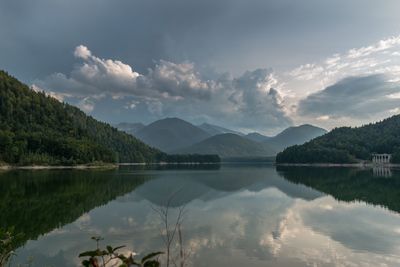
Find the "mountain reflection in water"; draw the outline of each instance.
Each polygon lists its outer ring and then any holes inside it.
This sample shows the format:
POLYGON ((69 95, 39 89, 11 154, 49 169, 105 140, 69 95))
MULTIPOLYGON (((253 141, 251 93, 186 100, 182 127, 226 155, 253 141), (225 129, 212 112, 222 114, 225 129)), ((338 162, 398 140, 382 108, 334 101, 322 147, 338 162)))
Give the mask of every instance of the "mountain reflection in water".
POLYGON ((189 266, 377 266, 381 264, 388 266, 400 266, 400 218, 399 214, 400 178, 396 170, 391 171, 392 177, 375 177, 372 169, 283 167, 276 168, 268 165, 214 165, 206 168, 136 167, 124 167, 115 171, 59 171, 35 172, 17 171, 0 175, 1 210, 7 217, 1 216, 1 227, 15 225, 18 230, 25 233, 28 241, 17 250, 16 263, 22 263, 32 255, 34 266, 78 266, 78 252, 94 247, 89 236, 102 235, 109 245, 127 245, 126 251, 146 252, 164 249, 160 234, 161 223, 151 207, 163 207, 170 196, 174 195, 171 206, 178 207, 185 205, 187 212, 183 226, 184 245, 191 250, 189 266), (15 209, 6 209, 15 202, 15 209))

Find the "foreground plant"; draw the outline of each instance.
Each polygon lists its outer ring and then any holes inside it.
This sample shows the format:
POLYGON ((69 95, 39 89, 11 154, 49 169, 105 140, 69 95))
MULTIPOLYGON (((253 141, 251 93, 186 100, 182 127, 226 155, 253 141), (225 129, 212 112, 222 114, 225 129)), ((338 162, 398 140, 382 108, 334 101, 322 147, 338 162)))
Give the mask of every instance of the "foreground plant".
POLYGON ((78 257, 90 257, 82 261, 82 265, 85 267, 105 267, 109 266, 128 267, 134 266, 143 267, 159 267, 160 264, 157 258, 160 255, 164 252, 157 252, 151 253, 142 258, 140 261, 136 261, 133 254, 126 256, 117 252, 126 246, 120 246, 116 247, 108 246, 104 249, 99 248, 99 242, 104 239, 100 237, 92 237, 92 239, 96 241, 97 247, 95 250, 87 251, 81 253, 78 257))
POLYGON ((15 234, 13 228, 7 229, 9 230, 1 229, 0 227, 0 267, 10 266, 12 257, 15 255, 14 250, 15 246, 18 241, 18 239, 22 237, 22 234, 15 234))

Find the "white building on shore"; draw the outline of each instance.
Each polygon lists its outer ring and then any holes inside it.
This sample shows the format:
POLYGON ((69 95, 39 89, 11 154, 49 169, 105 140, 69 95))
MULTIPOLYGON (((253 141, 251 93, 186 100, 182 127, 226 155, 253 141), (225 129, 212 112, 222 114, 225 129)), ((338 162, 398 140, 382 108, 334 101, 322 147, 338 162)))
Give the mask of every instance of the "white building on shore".
POLYGON ((390 164, 391 160, 391 154, 372 154, 372 163, 375 164, 379 165, 386 164, 390 164))

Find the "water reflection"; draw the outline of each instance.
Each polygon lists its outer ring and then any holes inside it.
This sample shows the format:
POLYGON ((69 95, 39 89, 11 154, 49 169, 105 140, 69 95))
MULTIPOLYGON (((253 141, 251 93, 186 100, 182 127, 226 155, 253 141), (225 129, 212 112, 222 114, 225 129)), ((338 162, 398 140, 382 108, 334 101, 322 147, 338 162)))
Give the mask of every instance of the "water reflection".
MULTIPOLYGON (((277 172, 273 166, 223 166, 215 169, 133 169, 128 167, 113 174, 117 182, 111 185, 119 188, 118 183, 128 183, 129 190, 119 190, 114 195, 115 199, 102 206, 88 208, 77 219, 73 219, 33 241, 28 241, 26 245, 17 251, 19 263, 33 254, 35 266, 77 266, 77 253, 92 246, 89 236, 102 235, 113 245, 126 244, 129 251, 146 252, 162 249, 163 245, 159 233, 161 225, 150 206, 165 206, 165 200, 179 188, 179 192, 173 202, 174 207, 185 205, 188 212, 183 225, 183 233, 186 246, 191 249, 190 266, 378 266, 400 266, 400 229, 399 204, 400 180, 395 170, 390 178, 374 178, 372 170, 362 170, 331 168, 279 168, 277 172), (132 181, 140 181, 133 186, 132 181)), ((57 185, 53 189, 58 192, 64 192, 57 185)), ((24 220, 16 215, 15 220, 24 220)), ((110 183, 102 189, 110 188, 110 183)), ((109 200, 103 199, 101 205, 109 200)))
POLYGON ((278 173, 288 180, 297 184, 306 185, 317 190, 325 193, 331 195, 338 200, 350 202, 357 201, 364 201, 368 203, 385 207, 396 212, 400 212, 400 170, 391 170, 392 176, 384 179, 374 174, 373 169, 341 168, 325 168, 303 167, 277 167, 278 173))
POLYGON ((392 172, 390 168, 389 167, 381 166, 374 166, 373 169, 373 175, 379 177, 390 177, 392 176, 392 172))
POLYGON ((14 228, 16 234, 22 234, 21 244, 28 240, 35 239, 41 235, 66 224, 74 221, 83 214, 98 206, 103 205, 120 195, 130 192, 136 187, 144 182, 147 178, 142 176, 134 179, 127 179, 123 176, 123 172, 109 171, 75 171, 43 170, 39 171, 13 171, 1 173, 0 178, 0 227, 4 229, 14 228))

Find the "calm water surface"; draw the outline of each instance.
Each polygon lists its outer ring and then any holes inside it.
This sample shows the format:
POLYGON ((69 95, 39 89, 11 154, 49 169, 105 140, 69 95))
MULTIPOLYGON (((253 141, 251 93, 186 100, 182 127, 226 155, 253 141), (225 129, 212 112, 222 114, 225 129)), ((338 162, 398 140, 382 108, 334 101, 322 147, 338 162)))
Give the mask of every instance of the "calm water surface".
POLYGON ((178 208, 184 206, 186 211, 182 228, 184 247, 188 257, 187 266, 394 266, 400 266, 400 171, 363 170, 344 168, 276 168, 272 166, 211 166, 207 169, 142 169, 127 167, 111 171, 13 171, 0 174, 0 227, 14 226, 16 231, 24 234, 17 249, 13 264, 30 262, 32 266, 79 266, 77 255, 82 251, 93 248, 94 244, 90 237, 99 235, 105 238, 104 245, 127 245, 126 251, 142 253, 164 249, 160 233, 162 223, 153 209, 163 208, 171 197, 172 222, 178 208))

